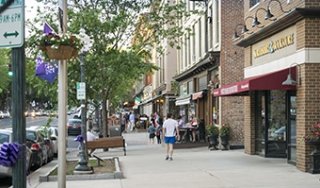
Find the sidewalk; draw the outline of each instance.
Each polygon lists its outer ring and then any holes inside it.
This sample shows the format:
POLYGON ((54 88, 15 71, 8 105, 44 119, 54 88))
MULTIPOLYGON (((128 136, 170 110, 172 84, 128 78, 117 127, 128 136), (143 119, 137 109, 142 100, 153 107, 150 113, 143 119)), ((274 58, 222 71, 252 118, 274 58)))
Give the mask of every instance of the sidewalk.
MULTIPOLYGON (((147 133, 130 133, 124 135, 128 144, 127 149, 127 156, 123 156, 122 149, 111 149, 110 152, 97 152, 97 155, 106 157, 119 156, 121 167, 125 178, 121 179, 103 180, 75 181, 67 181, 67 187, 88 188, 88 187, 129 188, 194 188, 305 188, 320 188, 320 175, 314 175, 297 170, 295 166, 287 164, 286 159, 274 159, 248 155, 244 154, 243 150, 215 151, 210 151, 205 147, 189 149, 176 149, 173 157, 174 161, 165 161, 165 151, 162 145, 151 145, 147 143, 147 133)), ((37 188, 58 188, 57 182, 46 182, 38 185, 37 188)))

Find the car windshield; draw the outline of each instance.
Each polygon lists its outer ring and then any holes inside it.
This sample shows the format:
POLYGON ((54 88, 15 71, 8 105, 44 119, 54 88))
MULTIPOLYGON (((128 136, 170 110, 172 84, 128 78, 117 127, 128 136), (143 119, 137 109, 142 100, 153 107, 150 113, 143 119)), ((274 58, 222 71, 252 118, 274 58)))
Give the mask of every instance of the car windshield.
POLYGON ((70 119, 69 121, 69 125, 72 125, 81 124, 81 120, 75 119, 70 119))
POLYGON ((2 144, 6 142, 9 142, 9 135, 8 134, 0 133, 0 144, 2 144))
POLYGON ((26 134, 26 138, 29 140, 35 141, 36 139, 36 133, 32 131, 27 131, 26 134))

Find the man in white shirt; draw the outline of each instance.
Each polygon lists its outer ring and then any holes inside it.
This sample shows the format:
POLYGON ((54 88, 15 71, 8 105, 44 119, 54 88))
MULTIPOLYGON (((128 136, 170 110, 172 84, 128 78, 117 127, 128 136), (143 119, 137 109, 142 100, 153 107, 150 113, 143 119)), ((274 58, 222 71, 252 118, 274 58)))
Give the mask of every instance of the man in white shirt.
POLYGON ((172 119, 172 114, 170 113, 167 114, 167 118, 164 122, 163 125, 163 129, 164 141, 166 145, 166 150, 167 154, 165 159, 168 160, 173 160, 172 156, 173 154, 173 144, 174 144, 176 140, 175 136, 177 135, 177 139, 179 140, 180 138, 178 126, 178 122, 176 120, 172 119))
POLYGON ((132 132, 135 126, 135 117, 134 113, 130 112, 129 118, 129 122, 128 131, 132 132))

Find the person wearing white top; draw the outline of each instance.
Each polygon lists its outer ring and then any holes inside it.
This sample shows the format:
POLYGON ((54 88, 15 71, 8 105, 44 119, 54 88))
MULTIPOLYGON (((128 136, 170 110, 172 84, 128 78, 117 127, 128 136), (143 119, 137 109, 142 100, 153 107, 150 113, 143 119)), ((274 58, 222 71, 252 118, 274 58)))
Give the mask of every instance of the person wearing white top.
POLYGON ((170 113, 167 114, 167 118, 164 122, 163 125, 163 129, 164 141, 166 145, 166 152, 167 154, 165 159, 168 160, 173 160, 172 156, 173 154, 173 145, 175 142, 176 141, 175 137, 177 134, 177 139, 179 140, 180 138, 178 126, 178 122, 176 120, 172 119, 172 114, 170 113))
MULTIPOLYGON (((99 138, 95 135, 89 130, 87 130, 87 135, 86 133, 87 139, 87 141, 92 141, 97 139, 99 138)), ((91 155, 95 150, 96 149, 91 149, 89 153, 88 154, 90 157, 91 155)))

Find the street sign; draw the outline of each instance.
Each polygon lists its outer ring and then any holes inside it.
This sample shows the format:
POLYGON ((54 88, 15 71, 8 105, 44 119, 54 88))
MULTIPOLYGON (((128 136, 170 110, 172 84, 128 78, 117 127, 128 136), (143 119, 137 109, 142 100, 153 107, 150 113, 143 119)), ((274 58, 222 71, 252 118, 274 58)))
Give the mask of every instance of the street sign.
POLYGON ((86 96, 86 84, 83 82, 77 82, 77 100, 85 100, 86 96))
MULTIPOLYGON (((2 13, 0 15, 0 48, 4 48, 5 47, 10 48, 19 47, 23 46, 24 42, 24 21, 25 23, 24 16, 24 0, 15 0, 13 4, 6 10, 2 13)), ((0 6, 4 5, 4 1, 0 1, 0 6)))

